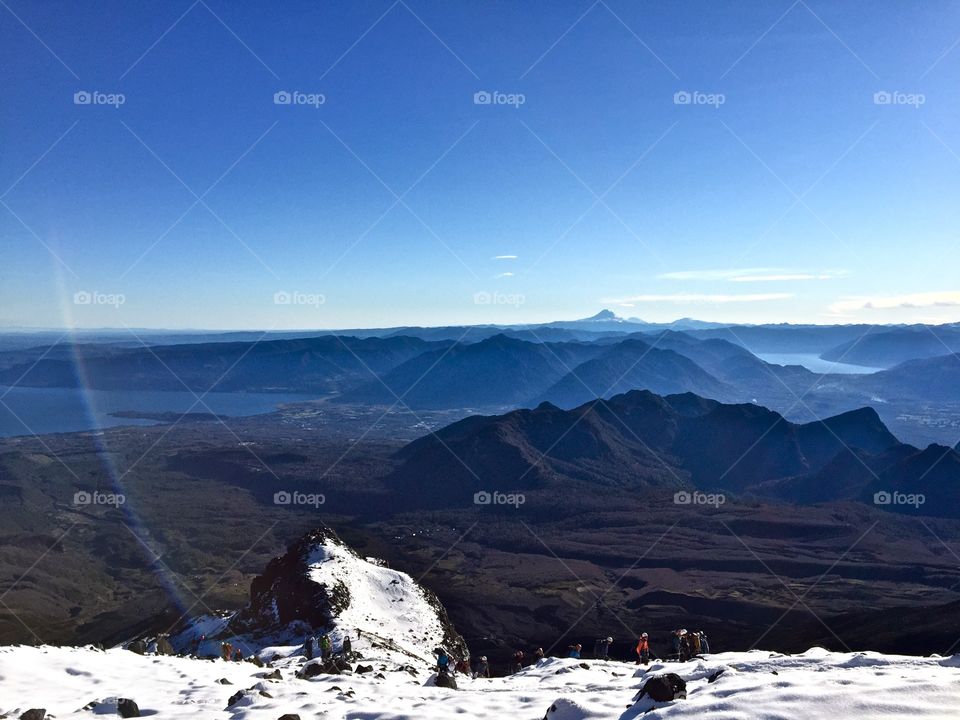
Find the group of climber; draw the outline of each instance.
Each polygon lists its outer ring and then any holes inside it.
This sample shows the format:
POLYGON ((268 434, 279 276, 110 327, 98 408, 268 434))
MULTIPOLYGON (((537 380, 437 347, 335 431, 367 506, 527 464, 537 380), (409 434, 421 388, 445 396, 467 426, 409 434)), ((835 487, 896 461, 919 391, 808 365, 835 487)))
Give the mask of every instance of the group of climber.
MULTIPOLYGON (((325 633, 318 637, 312 636, 308 636, 304 642, 304 653, 307 660, 318 659, 325 660, 336 654, 348 659, 352 658, 352 642, 349 635, 344 635, 341 641, 341 646, 339 652, 334 653, 333 641, 329 635, 325 633)), ((360 631, 358 630, 358 639, 360 635, 360 631)))
POLYGON ((672 654, 671 658, 676 659, 682 662, 702 654, 710 653, 710 646, 705 632, 701 630, 699 631, 689 631, 686 629, 677 629, 671 633, 672 654))
POLYGON ((244 660, 244 656, 241 649, 233 647, 232 643, 226 641, 221 643, 221 658, 226 661, 234 661, 239 662, 244 660))
POLYGON ((460 674, 473 677, 490 677, 490 666, 486 656, 482 656, 472 663, 469 657, 457 659, 441 646, 433 651, 437 657, 436 664, 436 670, 439 675, 451 676, 455 674, 460 674))

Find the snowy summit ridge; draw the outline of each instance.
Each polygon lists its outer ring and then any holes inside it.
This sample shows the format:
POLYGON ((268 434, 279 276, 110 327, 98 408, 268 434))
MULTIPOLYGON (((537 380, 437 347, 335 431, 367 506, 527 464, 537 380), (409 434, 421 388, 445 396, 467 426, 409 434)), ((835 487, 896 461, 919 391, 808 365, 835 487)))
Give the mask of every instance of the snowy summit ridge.
POLYGON ((362 557, 342 541, 331 528, 320 526, 300 538, 282 555, 271 560, 263 573, 252 581, 250 602, 226 622, 223 635, 242 635, 248 637, 251 644, 258 647, 301 641, 306 634, 327 633, 337 647, 345 637, 352 637, 355 646, 371 643, 413 662, 418 660, 433 664, 433 650, 440 645, 461 658, 466 652, 465 643, 453 627, 444 608, 434 594, 414 581, 408 574, 388 568, 378 559, 362 557))

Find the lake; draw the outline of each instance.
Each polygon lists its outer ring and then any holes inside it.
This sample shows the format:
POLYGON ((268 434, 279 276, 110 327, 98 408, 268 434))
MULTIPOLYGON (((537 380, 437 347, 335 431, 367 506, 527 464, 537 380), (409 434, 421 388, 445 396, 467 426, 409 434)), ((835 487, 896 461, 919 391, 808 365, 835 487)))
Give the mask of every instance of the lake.
POLYGON ((156 420, 112 417, 110 413, 123 411, 158 412, 208 412, 230 416, 245 416, 273 412, 279 404, 316 399, 313 395, 260 393, 210 393, 202 398, 207 407, 197 403, 197 397, 186 391, 125 391, 85 390, 69 388, 29 388, 0 386, 0 437, 65 432, 84 431, 120 425, 154 425, 156 420))
POLYGON ((800 365, 816 373, 849 374, 871 374, 885 369, 849 364, 821 359, 816 353, 785 353, 761 354, 756 355, 766 362, 778 365, 800 365))

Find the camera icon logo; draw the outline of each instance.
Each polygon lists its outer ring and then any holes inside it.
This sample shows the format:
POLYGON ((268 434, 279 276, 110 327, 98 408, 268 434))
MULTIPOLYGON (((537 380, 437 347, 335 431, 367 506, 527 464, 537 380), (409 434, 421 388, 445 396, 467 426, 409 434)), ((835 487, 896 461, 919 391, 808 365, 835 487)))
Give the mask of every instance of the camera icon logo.
POLYGON ((290 492, 284 490, 276 492, 273 497, 274 504, 279 505, 290 505, 292 501, 292 496, 290 492))
POLYGON ((92 294, 87 291, 79 291, 74 294, 73 299, 74 304, 79 305, 88 305, 92 303, 92 294))
POLYGON ((273 96, 273 100, 274 104, 279 105, 288 105, 292 103, 292 96, 290 92, 286 91, 276 91, 273 96))
POLYGON ((876 505, 891 505, 893 498, 890 492, 886 491, 879 491, 874 494, 873 500, 876 505))
POLYGON ((479 505, 490 505, 492 502, 492 494, 487 491, 480 491, 474 494, 474 504, 479 505))
POLYGON ((91 493, 84 491, 78 491, 74 493, 73 501, 74 505, 85 506, 90 505, 93 500, 91 493))
POLYGON ((492 94, 487 91, 479 91, 474 93, 473 99, 474 105, 488 105, 492 103, 492 94))
POLYGON ((686 91, 678 91, 674 93, 673 100, 674 104, 679 105, 687 105, 691 104, 692 100, 692 96, 690 92, 686 91))
POLYGON ((873 100, 874 104, 881 105, 887 105, 891 104, 893 98, 891 93, 887 91, 878 91, 873 94, 873 100))
POLYGON ((76 91, 73 96, 73 101, 75 105, 88 105, 92 103, 92 94, 87 91, 76 91))
POLYGON ((274 304, 281 305, 290 305, 292 302, 292 297, 290 293, 285 291, 279 291, 274 294, 274 304))
POLYGON ((679 491, 674 494, 674 500, 673 500, 675 504, 686 505, 693 503, 693 496, 690 492, 686 491, 679 491))

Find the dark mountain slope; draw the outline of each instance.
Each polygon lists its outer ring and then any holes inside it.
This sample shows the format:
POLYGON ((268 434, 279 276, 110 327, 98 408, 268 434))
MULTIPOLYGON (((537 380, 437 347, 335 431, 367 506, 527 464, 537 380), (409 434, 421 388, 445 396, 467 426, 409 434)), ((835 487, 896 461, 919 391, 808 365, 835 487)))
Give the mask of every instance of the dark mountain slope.
POLYGON ((856 386, 867 389, 885 398, 901 398, 936 399, 940 401, 960 401, 960 354, 950 354, 926 359, 905 362, 891 369, 860 377, 854 381, 856 386))
POLYGON ((646 389, 658 394, 693 392, 703 396, 724 399, 733 396, 735 391, 711 375, 687 357, 672 350, 659 348, 639 339, 629 339, 615 344, 595 358, 579 365, 563 376, 537 400, 550 402, 563 407, 574 407, 599 397, 609 397, 636 389, 646 389))
POLYGON ((500 407, 520 405, 549 386, 575 366, 605 350, 602 346, 577 343, 535 343, 507 337, 501 334, 476 343, 462 344, 421 354, 386 373, 380 379, 369 382, 342 396, 339 401, 392 405, 398 396, 412 408, 500 407))
MULTIPOLYGON (((602 402, 591 402, 569 411, 547 404, 498 416, 469 418, 407 445, 397 456, 402 461, 393 478, 395 487, 414 494, 421 503, 464 505, 477 490, 573 492, 616 490, 642 493, 684 487, 740 492, 758 488, 777 490, 776 480, 812 475, 859 448, 870 455, 888 452, 900 445, 870 409, 861 410, 807 425, 792 424, 777 413, 752 404, 728 405, 689 394, 662 397, 646 391, 633 391, 602 402)), ((864 489, 864 477, 857 476, 855 487, 864 489)), ((799 492, 794 486, 786 485, 784 494, 799 492)))
POLYGON ((960 350, 960 328, 953 326, 912 326, 886 329, 872 333, 861 339, 843 343, 826 351, 820 356, 824 359, 867 366, 888 368, 910 360, 931 358, 960 350))

